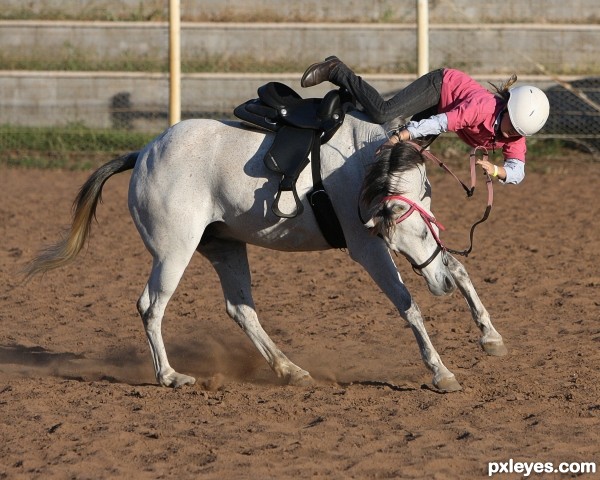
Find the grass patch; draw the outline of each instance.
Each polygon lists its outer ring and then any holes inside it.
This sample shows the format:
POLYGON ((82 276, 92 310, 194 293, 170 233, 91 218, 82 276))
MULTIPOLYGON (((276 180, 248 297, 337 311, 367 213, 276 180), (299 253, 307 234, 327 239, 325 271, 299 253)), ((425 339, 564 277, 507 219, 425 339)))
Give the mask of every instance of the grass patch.
MULTIPOLYGON (((166 44, 164 51, 158 51, 151 54, 142 54, 131 51, 125 51, 116 56, 106 57, 99 55, 94 55, 69 43, 66 43, 60 47, 49 51, 42 48, 27 52, 17 52, 13 50, 0 51, 0 70, 61 71, 81 71, 92 72, 101 71, 124 72, 150 72, 167 73, 169 69, 168 53, 166 44)), ((264 60, 248 55, 222 54, 209 54, 205 52, 184 53, 181 62, 181 72, 186 73, 279 73, 302 72, 315 60, 309 56, 305 57, 301 54, 282 59, 264 60)), ((359 72, 362 74, 381 73, 385 74, 412 73, 417 69, 413 60, 383 64, 378 67, 365 68, 359 72)), ((595 76, 600 69, 600 63, 589 62, 572 69, 562 69, 560 75, 595 76)), ((470 65, 459 59, 447 59, 445 63, 457 68, 468 71, 470 65)), ((540 73, 536 66, 522 70, 518 73, 522 75, 540 73)))
POLYGON ((17 54, 13 51, 6 51, 0 52, 0 69, 5 70, 59 71, 109 71, 132 72, 167 72, 169 67, 168 60, 160 58, 160 56, 143 56, 125 53, 117 58, 110 58, 94 57, 77 48, 64 44, 62 48, 50 52, 42 50, 36 50, 28 53, 22 52, 17 54))
MULTIPOLYGON (((126 52, 115 58, 94 57, 84 51, 70 45, 65 45, 60 49, 51 52, 39 51, 18 54, 8 51, 0 52, 0 70, 61 71, 89 71, 140 72, 154 72, 167 73, 169 69, 168 57, 159 55, 145 56, 126 52)), ((286 59, 263 62, 253 57, 241 55, 237 56, 229 55, 225 57, 221 55, 197 54, 193 57, 182 59, 181 67, 182 73, 275 73, 302 72, 310 62, 301 58, 286 59)))
MULTIPOLYGON (((232 22, 255 23, 259 22, 286 23, 295 22, 302 23, 330 21, 341 23, 392 23, 406 21, 395 10, 387 10, 378 18, 372 16, 354 15, 336 16, 333 20, 329 17, 307 12, 302 9, 295 11, 281 11, 276 8, 261 8, 257 6, 251 10, 231 8, 224 8, 213 10, 207 8, 188 11, 184 8, 181 13, 181 22, 208 22, 223 23, 232 22)), ((167 2, 140 2, 138 8, 129 10, 127 8, 83 7, 79 9, 43 8, 34 9, 27 7, 3 9, 0 13, 0 20, 47 20, 64 21, 68 20, 81 21, 138 21, 165 22, 169 20, 169 14, 167 2)))
POLYGON ((19 127, 6 125, 0 125, 0 164, 29 168, 58 168, 72 170, 84 170, 98 166, 119 154, 140 149, 152 139, 157 134, 121 130, 105 129, 92 129, 79 124, 73 124, 62 127, 19 127))
POLYGON ((0 20, 49 20, 64 21, 68 20, 83 21, 167 21, 169 17, 168 14, 168 8, 159 8, 152 6, 145 8, 143 2, 140 2, 138 8, 129 10, 125 9, 120 11, 102 6, 98 6, 84 7, 80 9, 54 8, 49 7, 41 8, 33 8, 29 5, 22 7, 4 8, 0 14, 0 20))
MULTIPOLYGON (((578 150, 571 142, 564 140, 552 138, 542 138, 533 136, 527 140, 527 158, 540 157, 562 157, 573 154, 574 150, 578 150)), ((444 156, 467 155, 471 152, 472 148, 467 145, 460 140, 453 134, 448 133, 443 135, 433 144, 432 149, 439 152, 444 156)), ((501 158, 502 154, 500 149, 496 149, 495 155, 490 151, 490 156, 501 158)))
MULTIPOLYGON (((561 171, 568 165, 598 161, 598 155, 570 141, 550 138, 536 138, 535 136, 527 140, 527 160, 526 173, 536 173, 549 174, 561 171)), ((431 152, 437 156, 460 176, 459 172, 463 172, 467 179, 469 164, 469 155, 472 149, 452 134, 444 134, 431 146, 431 152)), ((494 153, 490 151, 490 161, 499 165, 503 163, 502 151, 498 148, 494 153)), ((441 169, 428 169, 428 175, 445 174, 441 169)))
MULTIPOLYGON (((220 23, 233 22, 252 23, 261 22, 284 23, 295 22, 299 23, 320 22, 353 23, 415 23, 415 13, 410 6, 389 2, 391 6, 380 11, 374 10, 367 13, 353 9, 344 9, 344 5, 339 5, 333 15, 328 8, 321 11, 314 9, 299 8, 293 5, 280 9, 274 3, 272 7, 255 5, 251 9, 222 6, 215 8, 181 8, 181 20, 185 22, 211 22, 220 23)), ((169 20, 168 2, 153 0, 140 1, 137 8, 115 3, 109 6, 100 2, 68 2, 65 7, 54 7, 30 2, 21 7, 8 6, 0 11, 0 20, 42 20, 109 21, 138 21, 165 22, 169 20)), ((547 18, 531 15, 507 19, 495 16, 482 11, 477 21, 481 23, 518 23, 553 22, 552 17, 547 18)), ((430 8, 430 15, 434 14, 434 23, 465 23, 465 17, 453 14, 439 18, 439 14, 430 8)), ((595 24, 599 22, 599 16, 590 12, 586 15, 582 14, 577 18, 568 20, 574 24, 595 24)))

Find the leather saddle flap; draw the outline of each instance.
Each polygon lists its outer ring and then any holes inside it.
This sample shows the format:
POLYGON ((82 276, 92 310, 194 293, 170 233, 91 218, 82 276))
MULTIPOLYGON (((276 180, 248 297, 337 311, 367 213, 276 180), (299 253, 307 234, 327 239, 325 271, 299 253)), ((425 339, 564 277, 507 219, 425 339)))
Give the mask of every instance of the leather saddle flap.
POLYGON ((309 161, 309 154, 315 134, 312 130, 302 129, 284 125, 279 130, 267 154, 264 159, 265 165, 271 170, 284 175, 284 179, 288 177, 295 180, 306 166, 309 161))

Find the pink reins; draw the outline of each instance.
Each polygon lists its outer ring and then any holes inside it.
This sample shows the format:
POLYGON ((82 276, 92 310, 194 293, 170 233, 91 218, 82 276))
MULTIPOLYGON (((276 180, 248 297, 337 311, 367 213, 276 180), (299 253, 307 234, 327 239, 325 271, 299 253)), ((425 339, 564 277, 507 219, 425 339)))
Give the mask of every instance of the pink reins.
MULTIPOLYGON (((433 236, 438 246, 436 250, 428 260, 419 265, 411 261, 414 271, 424 268, 431 263, 438 253, 442 252, 446 252, 467 257, 471 253, 473 246, 474 231, 477 226, 488 219, 493 203, 493 186, 491 177, 484 171, 488 193, 487 206, 481 219, 474 223, 470 229, 469 238, 470 243, 468 248, 461 250, 456 250, 449 248, 444 245, 433 227, 434 224, 441 230, 445 230, 442 224, 437 221, 434 217, 414 202, 407 198, 401 195, 389 195, 381 199, 381 203, 395 199, 403 201, 410 205, 409 210, 396 220, 396 223, 400 223, 410 216, 415 211, 417 211, 426 224, 433 236)), ((451 175, 459 182, 465 191, 468 198, 472 196, 474 192, 476 183, 476 164, 478 152, 481 151, 483 160, 487 160, 488 156, 488 150, 484 147, 475 147, 469 155, 470 161, 471 184, 470 188, 454 174, 446 165, 430 152, 416 143, 411 141, 406 141, 422 155, 426 158, 432 161, 451 175)))
MULTIPOLYGON (((451 175, 459 182, 465 191, 468 197, 472 196, 474 192, 476 183, 476 164, 478 152, 481 151, 482 159, 487 160, 489 156, 487 148, 480 146, 474 148, 469 155, 470 162, 471 186, 469 187, 454 174, 445 164, 429 151, 412 141, 408 141, 418 152, 426 158, 432 161, 451 175)), ((483 215, 478 221, 473 224, 470 230, 469 236, 470 246, 463 250, 455 250, 445 247, 437 237, 436 240, 441 247, 447 252, 467 257, 471 253, 473 246, 474 231, 477 226, 487 220, 491 211, 493 203, 493 188, 492 179, 488 173, 484 171, 484 175, 486 178, 486 183, 488 194, 487 205, 483 215)))

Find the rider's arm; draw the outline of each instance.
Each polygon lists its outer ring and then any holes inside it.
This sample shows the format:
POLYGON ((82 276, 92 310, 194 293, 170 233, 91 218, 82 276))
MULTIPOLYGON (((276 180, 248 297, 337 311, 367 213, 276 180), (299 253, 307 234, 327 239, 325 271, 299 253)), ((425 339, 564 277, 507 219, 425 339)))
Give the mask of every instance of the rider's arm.
POLYGON ((447 131, 448 131, 448 120, 445 113, 441 113, 419 121, 412 121, 407 124, 406 128, 410 134, 411 139, 432 135, 438 135, 447 131))
POLYGON ((524 179, 525 175, 525 163, 517 159, 511 158, 505 160, 504 165, 505 177, 502 183, 511 184, 518 184, 524 179))
POLYGON ((393 133, 385 145, 391 146, 400 141, 407 141, 412 139, 430 135, 439 135, 439 134, 447 131, 448 123, 446 115, 443 113, 418 121, 411 121, 393 133))

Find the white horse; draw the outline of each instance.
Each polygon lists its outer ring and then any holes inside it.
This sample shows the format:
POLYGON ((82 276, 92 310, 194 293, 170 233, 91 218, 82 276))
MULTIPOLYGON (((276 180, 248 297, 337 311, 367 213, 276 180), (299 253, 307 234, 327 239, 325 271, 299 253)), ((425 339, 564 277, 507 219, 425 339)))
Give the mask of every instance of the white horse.
MULTIPOLYGON (((246 244, 284 251, 313 251, 331 248, 322 234, 305 196, 312 186, 310 168, 305 169, 297 183, 297 191, 305 207, 304 213, 294 218, 278 218, 270 209, 280 178, 264 166, 263 158, 273 140, 273 134, 246 128, 242 123, 202 119, 183 121, 170 128, 139 151, 112 160, 94 172, 82 187, 74 205, 73 221, 68 236, 39 254, 27 267, 28 276, 62 266, 74 259, 85 243, 104 182, 114 174, 132 169, 128 202, 133 220, 153 260, 150 277, 137 303, 150 347, 157 381, 163 386, 178 387, 196 382, 193 377, 177 372, 169 365, 161 331, 164 312, 193 254, 197 251, 210 261, 220 278, 228 314, 245 332, 276 374, 291 384, 303 384, 312 381, 309 373, 293 363, 281 352, 260 325, 253 302, 246 244)), ((383 127, 366 121, 352 112, 330 142, 322 146, 322 178, 343 229, 350 257, 364 267, 410 325, 417 340, 424 363, 433 372, 433 385, 443 391, 455 391, 461 388, 455 377, 443 363, 427 335, 420 311, 404 284, 390 254, 390 249, 406 256, 421 273, 433 295, 447 295, 458 287, 468 303, 474 320, 482 333, 480 344, 489 355, 504 355, 506 350, 474 288, 463 265, 445 251, 438 237, 438 225, 430 212, 431 192, 421 154, 411 146, 401 146, 390 151, 386 161, 374 162, 376 148, 386 139, 383 127), (362 195, 367 201, 362 213, 370 212, 368 225, 363 224, 357 211, 362 195), (361 188, 369 169, 366 188, 361 188)), ((293 200, 281 198, 281 209, 294 209, 293 200)))

